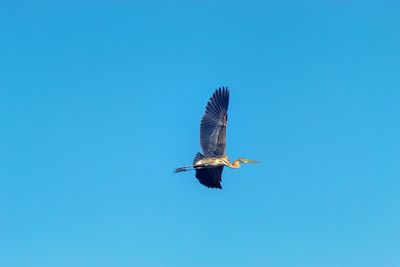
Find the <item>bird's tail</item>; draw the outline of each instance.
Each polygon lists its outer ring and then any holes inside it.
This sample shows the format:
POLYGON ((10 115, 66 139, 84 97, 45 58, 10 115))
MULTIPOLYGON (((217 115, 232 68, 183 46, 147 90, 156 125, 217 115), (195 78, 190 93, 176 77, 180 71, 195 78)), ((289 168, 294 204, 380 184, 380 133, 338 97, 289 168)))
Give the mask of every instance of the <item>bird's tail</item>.
POLYGON ((204 157, 200 152, 197 152, 193 161, 193 165, 194 165, 199 161, 205 158, 204 157))

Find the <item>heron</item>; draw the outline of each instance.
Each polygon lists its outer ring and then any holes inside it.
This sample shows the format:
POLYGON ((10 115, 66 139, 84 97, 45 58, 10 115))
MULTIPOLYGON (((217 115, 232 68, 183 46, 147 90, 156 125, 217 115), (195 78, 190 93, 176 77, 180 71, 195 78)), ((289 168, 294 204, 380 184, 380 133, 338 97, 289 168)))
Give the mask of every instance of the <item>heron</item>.
POLYGON ((226 130, 228 118, 229 92, 228 87, 219 87, 212 95, 207 104, 205 112, 201 120, 200 129, 200 144, 203 154, 199 152, 196 154, 192 165, 179 167, 175 169, 175 173, 184 172, 192 170, 196 171, 195 175, 201 184, 209 188, 215 188, 222 189, 221 182, 222 171, 225 166, 234 169, 240 168, 241 163, 258 163, 258 161, 245 158, 238 158, 231 163, 229 160, 225 150, 226 146, 226 130))

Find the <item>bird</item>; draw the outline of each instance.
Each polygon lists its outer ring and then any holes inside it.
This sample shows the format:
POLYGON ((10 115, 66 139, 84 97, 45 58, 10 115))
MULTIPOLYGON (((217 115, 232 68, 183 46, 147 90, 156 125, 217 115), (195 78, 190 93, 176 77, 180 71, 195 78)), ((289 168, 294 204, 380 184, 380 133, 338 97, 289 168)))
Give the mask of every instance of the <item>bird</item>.
POLYGON ((221 183, 222 181, 222 171, 225 166, 234 169, 240 168, 241 163, 258 163, 258 161, 245 158, 238 158, 231 163, 226 153, 226 130, 228 118, 229 95, 229 91, 228 87, 218 87, 209 100, 206 106, 205 112, 201 120, 200 127, 200 145, 203 153, 198 152, 195 156, 192 165, 179 167, 174 170, 175 173, 190 171, 194 169, 196 173, 195 175, 201 184, 209 188, 222 189, 221 183))

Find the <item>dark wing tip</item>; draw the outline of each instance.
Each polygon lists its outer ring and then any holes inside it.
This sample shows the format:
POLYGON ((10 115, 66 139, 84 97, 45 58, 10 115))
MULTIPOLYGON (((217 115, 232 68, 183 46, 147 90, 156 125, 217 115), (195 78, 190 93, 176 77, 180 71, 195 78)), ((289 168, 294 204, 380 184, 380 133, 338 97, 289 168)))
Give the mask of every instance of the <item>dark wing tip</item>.
POLYGON ((221 178, 223 167, 224 166, 220 166, 215 168, 211 168, 197 169, 195 175, 201 184, 209 188, 213 188, 222 189, 221 182, 221 178))
POLYGON ((216 89, 209 101, 209 104, 219 106, 219 108, 225 110, 225 113, 228 109, 229 103, 229 90, 227 86, 224 86, 217 89, 216 89))
POLYGON ((227 86, 221 86, 223 87, 219 87, 216 91, 220 91, 218 92, 222 95, 227 94, 229 97, 229 90, 227 86))
POLYGON ((222 188, 221 184, 212 185, 208 185, 202 184, 204 185, 208 188, 214 189, 218 189, 222 190, 222 188))
POLYGON ((229 90, 227 86, 223 86, 216 89, 217 90, 213 93, 216 94, 222 99, 227 98, 229 98, 229 90))

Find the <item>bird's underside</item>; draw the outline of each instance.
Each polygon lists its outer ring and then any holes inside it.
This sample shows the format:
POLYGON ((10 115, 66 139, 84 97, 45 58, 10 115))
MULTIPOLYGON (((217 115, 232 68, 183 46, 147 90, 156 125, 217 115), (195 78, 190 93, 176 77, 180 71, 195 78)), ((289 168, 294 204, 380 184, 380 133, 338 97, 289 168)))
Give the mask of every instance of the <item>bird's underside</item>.
MULTIPOLYGON (((218 166, 206 166, 197 168, 195 167, 196 174, 195 175, 199 182, 205 186, 211 188, 215 188, 222 189, 221 183, 222 179, 221 177, 224 166, 225 165, 222 165, 218 166)), ((204 159, 204 157, 201 153, 197 153, 194 160, 193 165, 196 166, 196 163, 204 159)))

